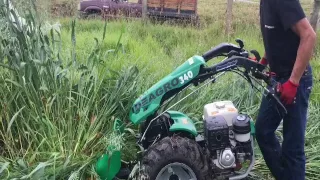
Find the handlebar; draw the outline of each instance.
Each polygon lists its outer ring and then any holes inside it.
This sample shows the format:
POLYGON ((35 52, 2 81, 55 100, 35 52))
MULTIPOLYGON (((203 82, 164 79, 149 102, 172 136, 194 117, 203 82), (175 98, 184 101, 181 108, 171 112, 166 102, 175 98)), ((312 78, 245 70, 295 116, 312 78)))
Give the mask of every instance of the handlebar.
POLYGON ((229 43, 222 43, 217 46, 214 47, 210 50, 203 54, 202 56, 206 62, 216 57, 221 56, 227 56, 229 57, 235 55, 248 56, 248 52, 243 49, 244 45, 243 41, 239 39, 236 39, 236 41, 239 45, 239 46, 229 43))
POLYGON ((254 76, 255 75, 259 73, 260 77, 258 77, 267 80, 267 77, 264 76, 264 74, 258 72, 262 72, 265 68, 265 66, 254 61, 248 59, 244 57, 239 56, 235 56, 227 59, 226 60, 207 68, 203 67, 202 72, 204 72, 212 74, 216 74, 223 71, 233 69, 237 67, 241 67, 245 69, 247 72, 251 72, 254 76))
POLYGON ((213 48, 207 52, 202 56, 206 62, 216 57, 221 56, 228 56, 224 54, 232 52, 230 51, 241 52, 241 49, 235 45, 233 44, 226 43, 222 43, 217 46, 213 48))
POLYGON ((240 46, 237 46, 233 44, 226 43, 222 43, 208 51, 203 56, 206 62, 213 58, 220 56, 227 56, 227 59, 221 62, 210 67, 202 67, 198 76, 194 81, 195 85, 210 78, 214 75, 221 72, 226 71, 232 71, 240 67, 245 69, 244 74, 251 83, 249 76, 250 75, 257 79, 262 80, 266 83, 269 88, 265 88, 267 94, 267 98, 273 99, 281 108, 286 115, 287 111, 285 107, 282 103, 279 98, 279 94, 277 91, 276 85, 279 83, 272 81, 270 75, 263 73, 266 67, 258 62, 261 58, 258 52, 254 50, 249 51, 256 57, 257 61, 255 61, 248 59, 249 55, 247 51, 243 49, 243 43, 240 39, 235 40, 238 42, 240 46))

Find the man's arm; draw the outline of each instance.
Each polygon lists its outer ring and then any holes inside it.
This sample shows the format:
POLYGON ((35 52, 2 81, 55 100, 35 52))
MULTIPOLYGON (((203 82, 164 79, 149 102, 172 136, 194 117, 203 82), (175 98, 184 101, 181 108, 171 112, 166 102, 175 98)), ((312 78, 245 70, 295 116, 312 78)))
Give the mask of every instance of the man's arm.
POLYGON ((294 31, 300 38, 300 44, 297 53, 296 61, 290 77, 290 81, 295 84, 298 85, 300 81, 301 77, 309 62, 311 58, 316 39, 316 34, 308 21, 299 1, 300 0, 273 0, 276 6, 275 9, 277 14, 285 30, 289 30, 290 29, 294 31))
POLYGON ((300 43, 298 48, 294 66, 289 80, 281 85, 281 100, 286 104, 292 104, 294 101, 302 75, 306 68, 311 58, 316 39, 316 35, 307 19, 299 0, 273 0, 275 7, 275 12, 278 16, 285 31, 286 30, 291 30, 297 34, 300 38, 300 43))
POLYGON ((299 84, 300 78, 301 80, 302 75, 306 68, 312 56, 313 51, 316 41, 316 34, 313 29, 309 22, 306 18, 304 18, 293 25, 292 29, 300 38, 300 43, 297 54, 296 60, 290 79, 294 84, 299 84))

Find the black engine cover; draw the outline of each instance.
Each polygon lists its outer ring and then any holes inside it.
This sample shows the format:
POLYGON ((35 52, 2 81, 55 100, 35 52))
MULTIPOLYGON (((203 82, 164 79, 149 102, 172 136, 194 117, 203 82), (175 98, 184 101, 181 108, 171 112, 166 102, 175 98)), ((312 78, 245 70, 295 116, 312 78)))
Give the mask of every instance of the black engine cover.
POLYGON ((223 149, 228 146, 230 145, 229 136, 229 130, 228 125, 225 119, 221 116, 216 116, 218 117, 213 117, 209 119, 206 119, 204 123, 205 133, 205 137, 208 148, 210 152, 214 152, 216 150, 223 149))

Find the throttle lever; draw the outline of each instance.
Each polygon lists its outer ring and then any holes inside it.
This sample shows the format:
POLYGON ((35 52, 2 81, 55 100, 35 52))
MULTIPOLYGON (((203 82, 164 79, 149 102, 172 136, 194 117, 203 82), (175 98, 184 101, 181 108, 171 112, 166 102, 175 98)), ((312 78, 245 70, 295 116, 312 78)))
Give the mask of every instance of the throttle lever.
POLYGON ((285 114, 287 114, 287 110, 285 106, 282 103, 279 98, 281 95, 282 90, 281 85, 281 83, 277 82, 272 86, 270 87, 272 88, 266 89, 268 93, 267 97, 270 97, 274 99, 281 107, 284 111, 285 114))
POLYGON ((254 50, 249 51, 254 55, 258 63, 259 61, 260 63, 261 57, 258 51, 254 50))
POLYGON ((237 38, 235 41, 239 44, 240 48, 243 49, 244 45, 244 43, 241 39, 237 38))

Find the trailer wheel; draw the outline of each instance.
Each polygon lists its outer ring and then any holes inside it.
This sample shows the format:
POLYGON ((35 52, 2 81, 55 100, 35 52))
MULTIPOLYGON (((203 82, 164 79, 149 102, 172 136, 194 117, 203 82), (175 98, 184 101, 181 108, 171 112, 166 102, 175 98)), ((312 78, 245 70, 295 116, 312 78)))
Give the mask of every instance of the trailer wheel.
POLYGON ((207 160, 200 147, 195 141, 184 137, 176 136, 171 137, 167 137, 163 139, 154 145, 149 148, 142 159, 140 172, 138 176, 140 180, 175 180, 184 179, 203 180, 207 180, 211 179, 210 176, 207 160))
POLYGON ((87 10, 86 15, 86 17, 84 18, 91 19, 101 18, 102 14, 103 13, 99 10, 93 9, 91 10, 87 10))
POLYGON ((193 16, 191 18, 191 22, 194 27, 199 28, 200 26, 200 20, 198 15, 193 16))

